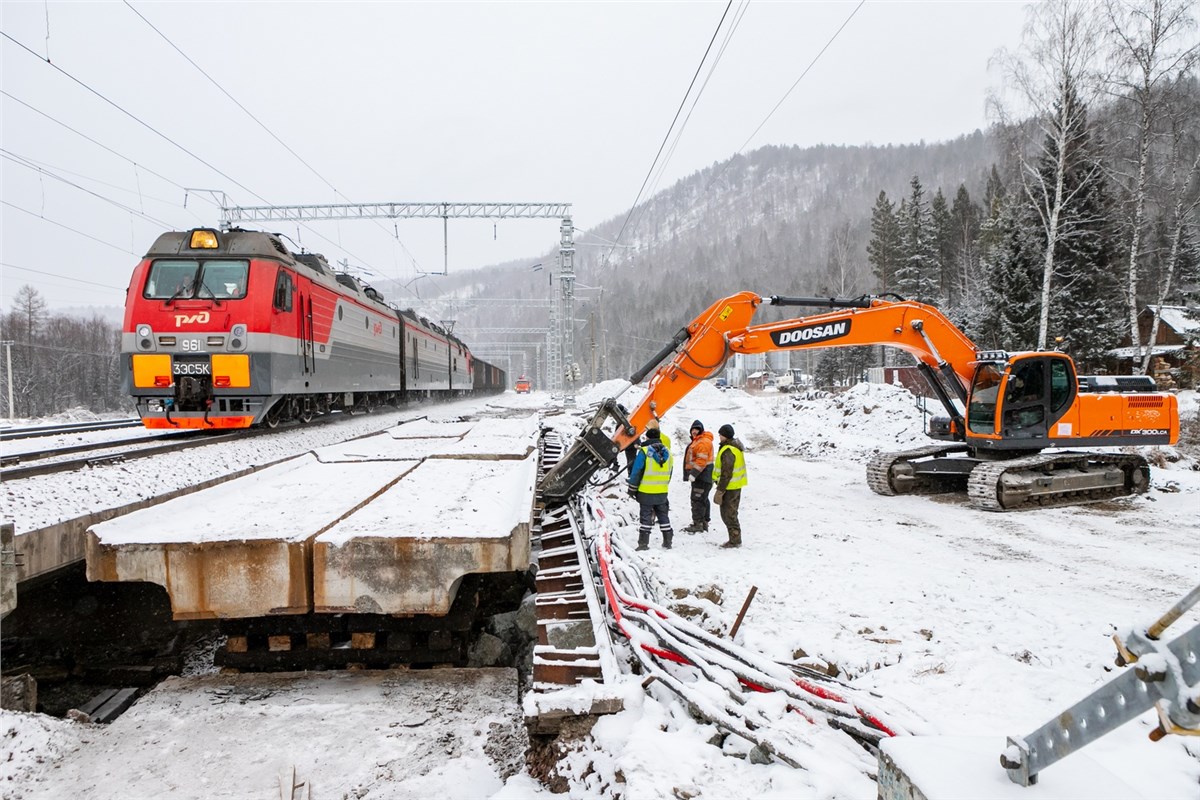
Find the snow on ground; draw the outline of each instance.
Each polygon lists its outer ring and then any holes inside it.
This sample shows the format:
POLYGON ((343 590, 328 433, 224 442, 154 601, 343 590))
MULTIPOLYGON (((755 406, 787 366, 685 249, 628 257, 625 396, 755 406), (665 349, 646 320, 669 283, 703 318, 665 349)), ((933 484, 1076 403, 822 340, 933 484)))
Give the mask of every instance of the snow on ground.
MULTIPOLYGON (((741 505, 744 546, 732 552, 716 547, 726 538, 716 511, 708 534, 676 533, 674 550, 660 550, 657 531, 645 560, 658 579, 661 599, 672 600, 707 627, 728 631, 751 585, 759 589, 739 635, 742 644, 780 660, 816 658, 863 686, 915 710, 939 734, 1002 737, 1027 734, 1114 676, 1112 635, 1118 625, 1151 622, 1200 580, 1200 475, 1171 448, 1160 448, 1169 468, 1152 470, 1152 491, 1145 496, 1077 508, 994 514, 971 509, 962 497, 885 497, 873 494, 865 484, 865 460, 877 450, 897 450, 928 443, 921 433, 921 416, 907 392, 886 386, 859 386, 839 396, 810 399, 719 391, 704 383, 663 417, 679 464, 693 418, 712 430, 729 422, 746 445, 749 480, 741 505)), ((722 766, 695 779, 691 760, 679 758, 676 732, 687 734, 689 723, 671 720, 671 700, 652 689, 644 707, 599 723, 594 746, 626 779, 630 797, 664 796, 664 787, 701 787, 705 796, 789 796, 792 788, 765 769, 730 764, 708 752, 722 766)), ((1089 747, 1087 752, 1148 797, 1197 797, 1200 747, 1175 737, 1155 744, 1145 739, 1155 720, 1152 711, 1089 747)), ((671 487, 671 518, 677 531, 690 521, 688 485, 677 477, 671 487)), ((816 796, 873 797, 873 791, 842 786, 816 796)), ((1195 610, 1177 623, 1172 637, 1197 621, 1195 610)), ((1184 397, 1184 417, 1196 402, 1192 392, 1184 397)), ((620 532, 634 542, 636 524, 620 532)))
MULTIPOLYGON (((725 537, 718 518, 707 534, 677 534, 673 551, 660 550, 657 532, 643 560, 661 600, 711 630, 728 631, 751 585, 760 589, 739 632, 739 643, 775 659, 821 664, 924 720, 930 733, 957 736, 1023 736, 1114 677, 1112 634, 1118 626, 1151 622, 1200 580, 1200 470, 1172 448, 1156 448, 1151 492, 1143 496, 1076 508, 993 514, 971 509, 961 497, 880 497, 866 488, 865 461, 874 452, 922 445, 921 414, 908 394, 892 387, 862 386, 830 398, 722 392, 704 383, 664 417, 680 463, 690 424, 697 417, 711 430, 730 422, 746 444, 749 481, 742 500, 743 548, 730 551, 716 547, 725 537)), ((247 703, 229 736, 206 721, 191 730, 186 723, 209 700, 173 685, 142 700, 108 730, 15 713, 0 716, 0 766, 0 787, 22 786, 34 796, 54 796, 50 789, 98 785, 94 796, 130 796, 127 770, 106 762, 106 742, 124 721, 146 745, 138 764, 179 789, 171 797, 218 797, 227 775, 254 775, 256 789, 239 796, 272 796, 275 769, 296 763, 300 780, 314 776, 314 797, 410 797, 414 786, 427 795, 521 798, 550 796, 526 774, 507 775, 471 748, 454 763, 464 777, 441 765, 416 779, 400 768, 424 769, 431 752, 388 736, 408 713, 347 693, 306 700, 247 703), (321 771, 326 761, 346 771, 342 780, 321 771), (321 717, 305 717, 310 705, 321 706, 321 717), (147 700, 147 723, 136 722, 147 700)), ((841 779, 831 767, 802 776, 786 766, 754 764, 736 741, 710 745, 713 727, 698 723, 657 683, 643 693, 635 687, 625 711, 602 719, 560 764, 574 798, 875 797, 872 781, 841 779)), ((1083 751, 1146 798, 1196 798, 1200 784, 1200 745, 1181 736, 1150 743, 1153 713, 1147 713, 1083 751)), ((549 403, 547 394, 505 396, 419 410, 446 418, 477 408, 508 415, 549 403)), ((672 519, 678 531, 689 522, 688 489, 677 474, 671 485, 672 519)), ((578 410, 623 388, 616 380, 579 394, 578 410)), ((478 723, 471 717, 445 727, 460 741, 474 741, 478 723)), ((548 422, 576 432, 579 418, 553 411, 548 422)), ((1184 419, 1196 417, 1195 392, 1180 395, 1184 419)), ((1174 625, 1171 637, 1197 622, 1195 609, 1174 625)), ((613 490, 610 501, 634 515, 635 504, 613 490)), ((1074 793, 1048 793, 1043 786, 1024 790, 1030 800, 1074 793)), ((632 409, 644 392, 634 387, 620 401, 632 409)), ((627 524, 616 533, 633 541, 637 526, 627 524)), ((251 452, 242 462, 270 459, 251 452)))
MULTIPOLYGON (((175 453, 69 473, 58 473, 10 482, 3 487, 3 517, 15 523, 17 533, 35 530, 99 510, 117 507, 167 493, 252 466, 275 461, 386 429, 403 421, 426 417, 439 420, 452 420, 461 415, 473 415, 490 409, 537 409, 532 395, 509 394, 444 403, 413 404, 399 411, 379 411, 365 415, 338 419, 329 423, 307 427, 299 426, 240 442, 223 442, 211 447, 199 447, 175 453)), ((87 434, 86 442, 113 434, 87 434)), ((19 442, 3 445, 16 451, 19 442)), ((539 401, 545 404, 547 397, 543 393, 539 401)))
POLYGON ((434 797, 467 800, 488 796, 503 788, 504 780, 522 770, 528 738, 516 703, 517 681, 515 669, 284 673, 268 675, 218 675, 168 679, 139 701, 134 709, 107 726, 68 723, 34 715, 1 712, 0 728, 36 746, 52 743, 61 756, 50 769, 31 770, 29 753, 22 754, 22 763, 0 765, 0 784, 5 798, 207 798, 343 797, 364 800, 434 797), (291 793, 292 775, 304 788, 291 793))

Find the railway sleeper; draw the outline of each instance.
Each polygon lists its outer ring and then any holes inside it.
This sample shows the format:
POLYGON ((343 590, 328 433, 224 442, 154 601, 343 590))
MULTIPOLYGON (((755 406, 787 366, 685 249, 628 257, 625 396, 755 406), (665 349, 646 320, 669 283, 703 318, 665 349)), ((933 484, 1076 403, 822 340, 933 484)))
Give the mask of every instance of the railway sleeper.
POLYGON ((215 665, 246 670, 279 671, 305 669, 342 669, 350 667, 388 668, 398 665, 422 667, 445 665, 466 666, 472 641, 491 617, 516 611, 534 579, 526 571, 465 576, 448 614, 400 617, 383 614, 323 614, 285 615, 221 620, 219 627, 227 642, 213 655, 215 665))

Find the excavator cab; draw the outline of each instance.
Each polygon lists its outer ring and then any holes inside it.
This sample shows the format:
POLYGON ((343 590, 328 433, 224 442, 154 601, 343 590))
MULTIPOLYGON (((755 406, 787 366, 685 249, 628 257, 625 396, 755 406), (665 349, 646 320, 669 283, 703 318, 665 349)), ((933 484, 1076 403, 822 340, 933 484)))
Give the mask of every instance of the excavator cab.
POLYGON ((983 439, 980 443, 998 449, 1039 449, 1049 436, 1050 426, 1066 412, 1076 394, 1076 380, 1074 367, 1070 358, 1062 353, 1040 352, 1010 355, 997 352, 992 358, 980 358, 968 397, 967 418, 968 440, 983 439))

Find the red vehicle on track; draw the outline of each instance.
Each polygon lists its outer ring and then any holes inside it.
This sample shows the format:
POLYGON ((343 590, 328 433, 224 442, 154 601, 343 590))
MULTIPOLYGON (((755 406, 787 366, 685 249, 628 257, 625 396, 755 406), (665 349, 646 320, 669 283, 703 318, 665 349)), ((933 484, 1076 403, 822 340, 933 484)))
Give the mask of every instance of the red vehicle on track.
POLYGON ((446 398, 480 392, 500 392, 506 384, 504 372, 474 358, 464 342, 411 311, 391 308, 377 291, 347 274, 335 273, 321 254, 292 254, 276 235, 257 231, 196 229, 162 234, 134 270, 128 288, 122 339, 123 388, 134 398, 140 417, 147 428, 238 428, 296 419, 303 422, 332 409, 362 409, 424 397, 446 398))
POLYGON ((531 392, 531 383, 528 379, 521 377, 515 382, 515 392, 523 394, 531 392))

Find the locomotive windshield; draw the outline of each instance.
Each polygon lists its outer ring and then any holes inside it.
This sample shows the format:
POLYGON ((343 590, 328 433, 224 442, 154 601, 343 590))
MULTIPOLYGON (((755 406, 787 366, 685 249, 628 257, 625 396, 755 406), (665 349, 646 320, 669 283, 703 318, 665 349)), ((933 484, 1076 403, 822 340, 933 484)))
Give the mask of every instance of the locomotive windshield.
POLYGON ((217 260, 159 259, 152 264, 142 295, 148 299, 174 300, 181 299, 240 299, 246 296, 248 262, 243 260, 217 260))

